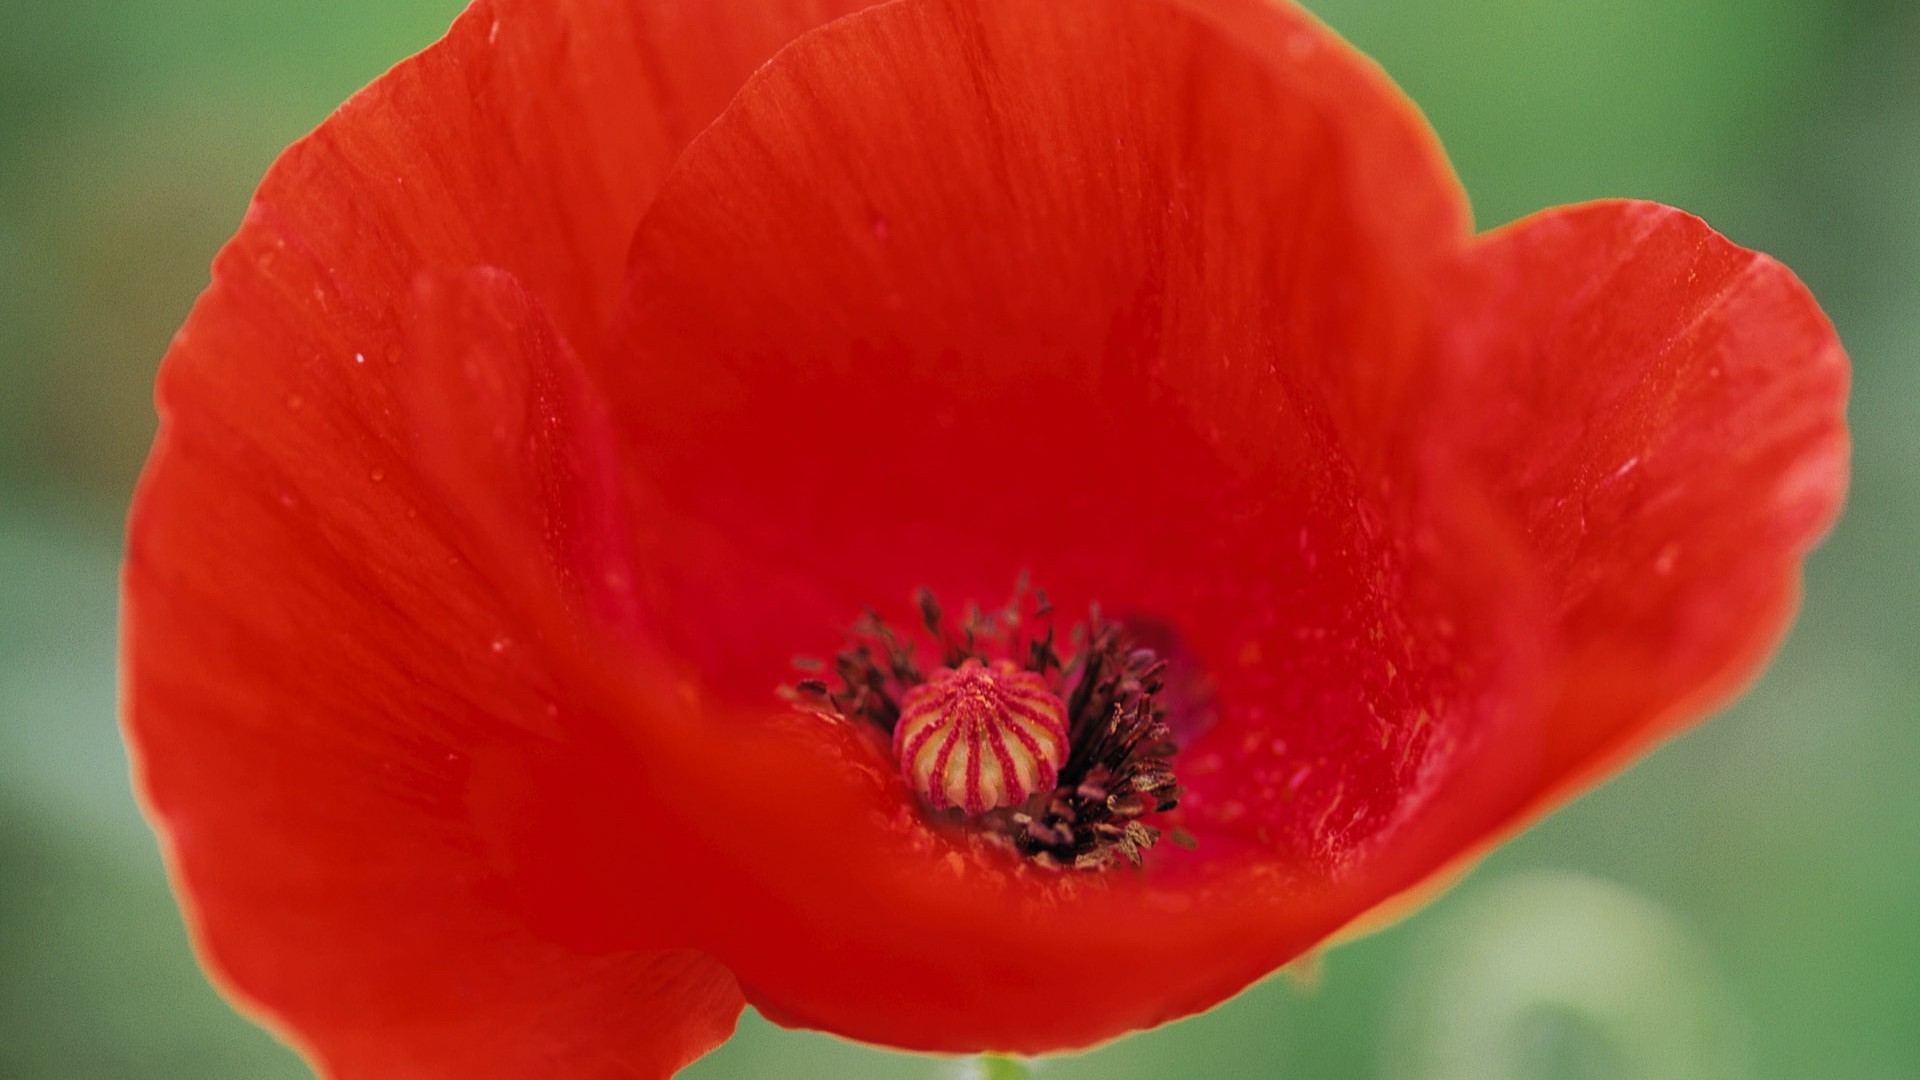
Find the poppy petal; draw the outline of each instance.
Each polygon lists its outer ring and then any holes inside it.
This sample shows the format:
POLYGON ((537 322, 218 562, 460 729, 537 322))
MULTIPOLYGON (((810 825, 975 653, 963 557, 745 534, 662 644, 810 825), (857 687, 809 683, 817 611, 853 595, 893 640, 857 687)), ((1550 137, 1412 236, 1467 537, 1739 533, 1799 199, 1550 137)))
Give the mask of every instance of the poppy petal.
POLYGON ((529 416, 563 417, 554 388, 578 383, 563 343, 498 272, 480 272, 417 291, 415 340, 398 370, 341 369, 341 378, 389 381, 431 440, 468 431, 473 467, 452 468, 445 453, 404 454, 370 434, 364 417, 279 398, 271 372, 246 380, 214 357, 251 357, 286 325, 204 305, 180 338, 161 393, 170 419, 134 517, 126 572, 129 730, 141 761, 143 786, 192 905, 199 943, 236 990, 283 1023, 336 1075, 379 1077, 431 1071, 470 1076, 662 1074, 701 1054, 729 1033, 742 1001, 730 973, 699 953, 641 945, 586 956, 536 932, 496 897, 505 874, 497 808, 559 754, 560 695, 529 634, 521 598, 572 579, 551 572, 600 553, 568 538, 599 534, 572 526, 606 517, 579 504, 597 488, 578 482, 530 491, 522 481, 592 457, 579 441, 528 446, 524 456, 489 455, 488 431, 520 432, 529 416), (475 543, 473 524, 505 526, 507 543, 475 543), (515 536, 561 540, 548 552, 514 544, 515 536), (406 382, 439 390, 431 408, 406 382), (223 396, 199 384, 211 372, 222 380, 223 396), (277 423, 251 422, 265 408, 277 423))
MULTIPOLYGON (((1093 602, 1168 630, 1220 686, 1221 720, 1192 754, 1224 765, 1194 772, 1196 856, 1156 850, 1146 873, 1060 907, 1056 883, 967 881, 862 817, 797 791, 804 766, 767 767, 731 749, 742 778, 711 777, 703 805, 713 885, 688 921, 770 1015, 877 1041, 929 1049, 1051 1049, 1082 1044, 1212 1004, 1307 946, 1389 889, 1364 870, 1365 845, 1416 815, 1448 761, 1504 740, 1492 704, 1522 702, 1533 623, 1523 566, 1482 506, 1453 511, 1418 449, 1428 365, 1430 264, 1465 241, 1456 189, 1413 110, 1333 36, 1290 8, 1263 8, 1258 23, 1287 33, 1255 41, 1211 9, 1146 0, 1033 3, 905 0, 815 30, 774 60, 685 155, 637 235, 628 321, 604 381, 646 495, 642 564, 675 567, 683 582, 655 612, 714 699, 749 710, 864 606, 890 612, 923 584, 958 602, 997 600, 1025 569, 1068 611, 1093 602), (1374 211, 1424 182, 1431 215, 1409 210, 1405 237, 1374 211), (738 788, 780 775, 778 804, 738 788), (1384 146, 1410 157, 1389 180, 1384 146), (725 536, 718 550, 685 535, 725 536)), ((918 822, 896 781, 865 818, 918 822)), ((1467 783, 1505 789, 1507 773, 1457 770, 1467 783)))
POLYGON ((564 609, 547 616, 554 622, 580 622, 640 644, 641 630, 625 472, 609 419, 596 393, 588 385, 577 358, 533 298, 505 271, 482 269, 459 274, 422 272, 414 287, 410 360, 392 376, 403 406, 415 422, 411 456, 431 489, 424 497, 445 509, 491 575, 503 581, 542 566, 564 609))
POLYGON ((287 245, 279 258, 316 261, 336 272, 313 303, 367 305, 405 296, 418 267, 498 266, 518 278, 583 352, 591 352, 622 291, 621 268, 634 226, 685 143, 708 124, 755 69, 803 31, 863 6, 869 0, 753 0, 727 3, 641 4, 610 0, 479 0, 461 16, 444 39, 375 82, 279 159, 255 199, 252 217, 272 219, 287 245))
POLYGON ((1731 697, 1755 676, 1784 633, 1798 600, 1801 562, 1838 516, 1847 479, 1847 361, 1832 327, 1804 286, 1778 262, 1735 245, 1689 214, 1654 204, 1618 200, 1549 211, 1483 237, 1468 253, 1451 297, 1459 312, 1449 344, 1465 421, 1455 430, 1525 536, 1544 576, 1567 672, 1550 712, 1543 774, 1531 806, 1546 805, 1591 782, 1731 697))
MULTIPOLYGON (((767 67, 683 158, 637 235, 620 360, 601 374, 634 462, 652 483, 655 563, 711 548, 670 535, 677 523, 727 536, 733 550, 660 614, 713 683, 759 697, 796 652, 833 646, 832 630, 869 605, 887 610, 924 584, 957 603, 998 601, 1024 569, 1063 601, 1148 617, 1203 609, 1198 593, 1241 613, 1292 601, 1244 603, 1244 589, 1320 580, 1331 604, 1336 576, 1371 571, 1332 554, 1351 550, 1358 488, 1412 487, 1408 404, 1421 394, 1425 298, 1410 276, 1464 240, 1465 204, 1418 114, 1367 62, 1295 8, 1259 3, 938 3, 908 0, 816 30, 767 67)), ((1218 623, 1209 609, 1189 622, 1218 626, 1237 656, 1250 627, 1218 623)))
MULTIPOLYGON (((627 234, 681 146, 717 112, 749 72, 795 35, 844 9, 831 4, 646 5, 478 2, 441 42, 377 82, 276 163, 162 369, 162 431, 135 501, 125 582, 129 741, 209 965, 341 1076, 390 1076, 443 1067, 458 1075, 665 1073, 725 1037, 741 1004, 732 976, 703 956, 646 943, 587 957, 538 934, 482 890, 501 855, 480 832, 488 790, 516 791, 552 752, 556 688, 527 651, 526 612, 543 604, 550 579, 619 564, 604 541, 615 502, 539 501, 503 509, 497 500, 606 463, 589 439, 559 438, 529 472, 503 472, 481 452, 464 464, 434 440, 527 423, 518 387, 468 377, 461 365, 476 357, 530 364, 564 358, 567 335, 592 344, 619 288, 627 234), (526 285, 443 292, 441 313, 415 291, 422 269, 501 265, 526 285), (496 392, 434 402, 418 393, 419 378, 496 392), (480 325, 446 324, 447 314, 494 314, 480 325)), ((549 366, 546 407, 565 401, 569 430, 595 426, 577 374, 549 366)), ((606 595, 576 588, 573 603, 606 595)))

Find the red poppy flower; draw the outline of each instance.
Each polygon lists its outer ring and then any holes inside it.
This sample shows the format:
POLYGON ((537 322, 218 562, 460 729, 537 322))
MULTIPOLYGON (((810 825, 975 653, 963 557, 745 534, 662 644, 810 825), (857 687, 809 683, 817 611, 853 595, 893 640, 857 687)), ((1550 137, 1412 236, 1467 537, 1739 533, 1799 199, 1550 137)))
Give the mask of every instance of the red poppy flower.
POLYGON ((1621 201, 1553 211, 1481 237, 1429 129, 1378 71, 1302 13, 1261 0, 940 0, 694 3, 480 0, 441 42, 362 93, 276 164, 161 370, 161 432, 133 511, 127 574, 128 734, 207 964, 336 1076, 660 1075, 718 1043, 747 1000, 779 1020, 905 1048, 1036 1052, 1081 1045, 1207 1008, 1366 914, 1403 899, 1736 692, 1785 630, 1804 554, 1834 519, 1845 479, 1844 359, 1826 319, 1790 273, 1673 209, 1621 201), (793 672, 793 656, 837 657, 827 672, 793 672))

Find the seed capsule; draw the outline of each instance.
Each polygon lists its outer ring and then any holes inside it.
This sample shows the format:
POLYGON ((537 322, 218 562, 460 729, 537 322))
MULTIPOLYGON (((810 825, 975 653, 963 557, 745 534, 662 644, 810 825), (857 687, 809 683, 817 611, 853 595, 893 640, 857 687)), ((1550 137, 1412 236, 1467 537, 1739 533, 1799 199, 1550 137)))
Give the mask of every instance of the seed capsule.
POLYGON ((905 694, 894 734, 894 750, 905 780, 934 809, 957 807, 971 814, 1025 802, 1032 794, 1053 788, 1068 751, 1065 705, 1040 676, 1003 660, 988 666, 969 658, 957 669, 943 668, 905 694))

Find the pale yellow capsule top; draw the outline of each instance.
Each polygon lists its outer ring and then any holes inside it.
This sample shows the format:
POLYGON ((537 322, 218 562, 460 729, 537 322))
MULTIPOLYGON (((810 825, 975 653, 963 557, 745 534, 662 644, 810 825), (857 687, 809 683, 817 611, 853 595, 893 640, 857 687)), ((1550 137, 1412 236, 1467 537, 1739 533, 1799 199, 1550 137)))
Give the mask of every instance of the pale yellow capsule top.
POLYGON ((1000 806, 1018 806, 1034 794, 1052 789, 1069 752, 1065 705, 1040 676, 1001 659, 990 666, 969 658, 956 669, 940 667, 928 681, 907 692, 894 733, 894 750, 905 780, 933 809, 954 807, 975 815, 1000 806))

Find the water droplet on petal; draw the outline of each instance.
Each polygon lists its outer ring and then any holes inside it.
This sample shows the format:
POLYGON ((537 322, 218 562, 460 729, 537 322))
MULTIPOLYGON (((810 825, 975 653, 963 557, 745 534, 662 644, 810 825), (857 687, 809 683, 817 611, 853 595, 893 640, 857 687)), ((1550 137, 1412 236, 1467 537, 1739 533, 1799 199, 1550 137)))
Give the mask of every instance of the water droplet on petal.
POLYGON ((1680 552, 1678 543, 1668 543, 1657 554, 1652 568, 1656 574, 1663 577, 1672 574, 1676 566, 1680 552))

